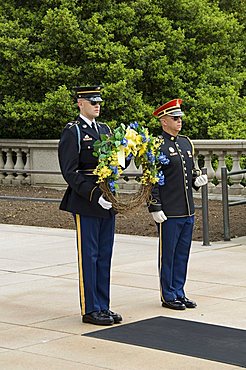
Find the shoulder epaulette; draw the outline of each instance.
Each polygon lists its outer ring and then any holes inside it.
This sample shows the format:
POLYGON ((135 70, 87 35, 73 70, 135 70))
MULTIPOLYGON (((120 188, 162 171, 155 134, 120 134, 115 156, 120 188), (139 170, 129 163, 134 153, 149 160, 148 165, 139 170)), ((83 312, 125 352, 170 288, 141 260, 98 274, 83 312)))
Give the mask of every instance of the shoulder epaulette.
POLYGON ((71 128, 76 125, 79 125, 81 123, 78 121, 70 121, 72 122, 68 122, 66 126, 66 128, 71 128))

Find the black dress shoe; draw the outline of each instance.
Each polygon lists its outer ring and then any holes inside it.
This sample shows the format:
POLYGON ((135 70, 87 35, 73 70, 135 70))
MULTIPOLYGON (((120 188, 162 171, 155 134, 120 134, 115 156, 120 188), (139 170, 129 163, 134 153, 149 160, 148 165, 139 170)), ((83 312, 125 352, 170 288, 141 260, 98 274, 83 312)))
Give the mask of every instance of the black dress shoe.
POLYGON ((84 323, 88 323, 96 325, 104 325, 106 326, 111 325, 114 323, 114 319, 110 316, 103 314, 105 313, 99 312, 91 312, 91 313, 83 315, 82 320, 84 323))
POLYGON ((180 301, 180 300, 177 299, 173 301, 166 301, 162 302, 162 306, 168 308, 176 310, 185 310, 186 307, 185 304, 180 301))
POLYGON ((113 318, 115 324, 116 323, 120 323, 122 320, 122 316, 119 314, 115 313, 108 309, 109 310, 102 310, 103 314, 107 315, 113 318))
POLYGON ((188 299, 188 298, 184 296, 185 297, 179 298, 177 299, 182 302, 186 307, 187 308, 195 308, 197 306, 196 302, 193 301, 188 299))

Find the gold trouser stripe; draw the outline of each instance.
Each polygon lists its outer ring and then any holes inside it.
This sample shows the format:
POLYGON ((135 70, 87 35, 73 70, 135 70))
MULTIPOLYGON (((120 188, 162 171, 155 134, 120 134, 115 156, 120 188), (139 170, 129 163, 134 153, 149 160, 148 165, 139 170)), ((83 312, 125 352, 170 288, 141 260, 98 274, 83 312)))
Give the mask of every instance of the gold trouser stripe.
POLYGON ((160 223, 159 230, 159 272, 160 288, 160 292, 161 300, 164 301, 164 298, 162 292, 161 274, 162 266, 162 236, 163 238, 162 233, 162 223, 160 223))
POLYGON ((76 214, 76 218, 77 236, 77 240, 78 260, 79 280, 80 299, 81 311, 82 315, 86 314, 85 313, 85 302, 84 285, 83 274, 82 255, 82 240, 81 229, 80 216, 79 214, 76 214))

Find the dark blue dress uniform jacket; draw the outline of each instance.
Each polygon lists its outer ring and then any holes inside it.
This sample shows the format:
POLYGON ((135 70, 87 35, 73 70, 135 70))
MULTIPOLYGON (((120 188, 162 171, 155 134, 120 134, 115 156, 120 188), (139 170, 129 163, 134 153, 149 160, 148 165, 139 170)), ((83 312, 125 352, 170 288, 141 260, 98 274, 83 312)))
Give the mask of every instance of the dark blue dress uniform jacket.
POLYGON ((102 193, 97 183, 98 176, 92 174, 93 170, 97 167, 98 162, 98 158, 93 155, 93 145, 95 141, 99 139, 99 135, 102 134, 110 135, 110 128, 105 124, 101 123, 97 123, 99 134, 93 129, 78 115, 77 121, 67 124, 61 136, 58 151, 59 161, 62 174, 68 186, 60 205, 60 209, 70 212, 74 214, 79 214, 85 216, 90 216, 108 218, 113 211, 112 209, 108 210, 103 209, 98 203, 98 200, 102 193), (78 139, 78 135, 76 125, 77 124, 80 131, 81 140, 80 141, 81 148, 79 150, 78 139))
POLYGON ((163 210, 167 217, 185 217, 194 215, 194 205, 192 192, 192 188, 198 190, 199 188, 194 185, 195 178, 197 177, 194 167, 193 154, 194 150, 193 145, 189 138, 185 136, 179 135, 175 137, 163 131, 162 136, 164 140, 161 146, 161 152, 165 154, 170 161, 169 164, 162 164, 161 169, 163 171, 165 178, 165 184, 161 186, 157 184, 153 187, 151 198, 149 204, 149 211, 151 212, 163 210))

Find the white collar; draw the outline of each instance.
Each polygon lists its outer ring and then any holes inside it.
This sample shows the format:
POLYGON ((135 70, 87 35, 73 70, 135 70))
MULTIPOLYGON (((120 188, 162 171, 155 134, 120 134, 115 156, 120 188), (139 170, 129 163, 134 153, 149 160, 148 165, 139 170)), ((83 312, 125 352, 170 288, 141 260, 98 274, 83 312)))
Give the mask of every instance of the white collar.
POLYGON ((90 120, 86 117, 81 114, 79 115, 91 128, 92 126, 92 122, 95 122, 95 119, 93 119, 93 121, 90 120))

